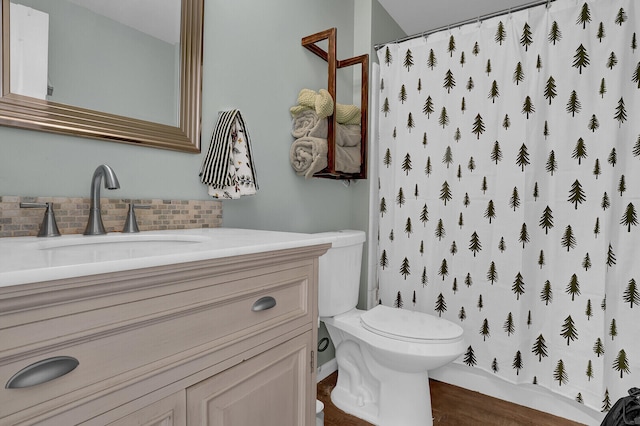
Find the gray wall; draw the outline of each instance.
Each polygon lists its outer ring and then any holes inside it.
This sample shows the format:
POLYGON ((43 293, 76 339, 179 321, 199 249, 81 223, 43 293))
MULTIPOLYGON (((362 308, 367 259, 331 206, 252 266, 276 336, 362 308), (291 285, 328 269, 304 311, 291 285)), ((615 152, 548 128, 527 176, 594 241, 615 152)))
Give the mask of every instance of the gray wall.
POLYGON ((224 203, 224 226, 311 232, 351 227, 364 229, 358 221, 367 214, 367 204, 352 203, 354 188, 332 180, 305 180, 295 175, 288 162, 289 148, 293 139, 290 134, 291 120, 288 110, 295 102, 301 88, 319 89, 326 87, 326 64, 299 45, 302 37, 334 26, 338 28, 338 56, 343 57, 353 56, 354 2, 341 0, 276 0, 261 2, 246 0, 206 0, 205 11, 202 154, 195 155, 9 128, 0 128, 0 194, 30 196, 88 196, 90 178, 95 167, 102 163, 111 164, 120 179, 121 189, 102 196, 129 198, 207 199, 206 188, 198 181, 198 172, 218 111, 231 108, 241 109, 252 137, 261 189, 256 196, 224 203))
POLYGON ((407 35, 391 17, 378 1, 373 0, 372 5, 372 20, 371 24, 372 32, 372 50, 370 54, 370 59, 377 63, 378 61, 376 52, 374 48, 375 45, 385 43, 405 37, 407 35))
MULTIPOLYGON (((214 14, 207 13, 206 41, 215 46, 215 55, 208 49, 205 58, 206 77, 203 94, 205 110, 204 134, 208 139, 217 109, 238 108, 243 113, 249 129, 255 154, 260 189, 257 196, 224 203, 224 226, 311 232, 353 227, 355 218, 367 213, 367 206, 358 206, 351 202, 354 190, 337 181, 322 179, 306 179, 296 176, 289 163, 289 149, 292 144, 290 107, 296 103, 298 92, 303 88, 318 90, 327 86, 327 63, 300 46, 302 37, 333 27, 337 28, 338 58, 353 57, 353 30, 354 10, 353 1, 335 0, 293 0, 261 1, 243 0, 225 1, 213 1, 214 14)), ((345 86, 339 83, 338 96, 342 103, 351 99, 351 87, 345 100, 345 86)), ((205 7, 212 7, 210 0, 205 7)))

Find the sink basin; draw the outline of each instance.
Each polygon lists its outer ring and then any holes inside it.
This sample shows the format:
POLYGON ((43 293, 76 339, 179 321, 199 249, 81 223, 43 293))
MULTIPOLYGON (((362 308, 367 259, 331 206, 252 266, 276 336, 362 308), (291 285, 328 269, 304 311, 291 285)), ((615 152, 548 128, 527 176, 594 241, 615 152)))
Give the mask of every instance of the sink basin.
POLYGON ((37 242, 39 250, 64 251, 89 250, 89 251, 106 250, 153 249, 170 249, 186 245, 197 244, 209 241, 210 237, 201 235, 161 234, 151 234, 147 233, 135 234, 113 234, 94 236, 79 236, 75 238, 55 239, 37 242))

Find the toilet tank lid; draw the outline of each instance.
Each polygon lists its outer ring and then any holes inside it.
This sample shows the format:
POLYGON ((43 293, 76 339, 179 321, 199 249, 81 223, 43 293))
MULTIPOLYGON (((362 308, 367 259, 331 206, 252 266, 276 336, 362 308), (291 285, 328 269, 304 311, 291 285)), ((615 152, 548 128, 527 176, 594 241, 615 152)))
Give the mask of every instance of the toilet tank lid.
POLYGON ((364 327, 375 333, 400 340, 422 341, 435 343, 439 342, 443 343, 461 339, 464 330, 456 324, 445 319, 428 314, 404 309, 393 308, 382 305, 378 305, 361 315, 361 322, 364 327))
POLYGON ((333 247, 342 247, 359 244, 363 243, 366 239, 366 235, 364 231, 356 230, 342 230, 338 231, 328 232, 316 234, 318 236, 325 236, 331 239, 333 247))

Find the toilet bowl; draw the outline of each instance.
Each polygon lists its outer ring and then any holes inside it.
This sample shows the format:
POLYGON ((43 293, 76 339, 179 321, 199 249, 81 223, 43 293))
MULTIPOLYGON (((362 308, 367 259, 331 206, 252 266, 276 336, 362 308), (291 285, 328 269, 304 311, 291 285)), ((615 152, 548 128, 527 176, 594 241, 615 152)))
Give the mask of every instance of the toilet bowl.
POLYGON ((368 311, 353 310, 335 317, 323 318, 336 349, 336 358, 338 365, 338 381, 331 395, 332 402, 342 410, 377 425, 423 426, 432 424, 432 415, 428 376, 428 371, 445 365, 459 357, 465 349, 461 328, 452 322, 427 314, 379 305, 368 311), (408 330, 396 335, 395 326, 404 326, 408 330), (435 332, 429 336, 429 330, 435 332), (418 326, 424 327, 418 331, 418 326))
POLYGON ((332 402, 343 411, 377 425, 388 426, 418 426, 433 425, 429 388, 428 371, 445 365, 459 357, 465 350, 462 328, 447 320, 429 314, 379 305, 367 311, 356 309, 361 257, 364 234, 360 231, 341 231, 327 234, 332 237, 332 248, 320 258, 319 277, 319 311, 336 349, 336 359, 338 366, 338 378, 336 386, 331 394, 332 402))

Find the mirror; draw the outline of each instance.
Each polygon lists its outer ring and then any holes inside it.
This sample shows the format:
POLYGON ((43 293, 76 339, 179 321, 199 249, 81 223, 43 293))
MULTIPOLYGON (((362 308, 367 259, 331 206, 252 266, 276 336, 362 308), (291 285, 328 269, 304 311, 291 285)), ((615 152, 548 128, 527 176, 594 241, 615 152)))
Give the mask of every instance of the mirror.
MULTIPOLYGON (((0 108, 0 125, 60 133, 194 153, 200 152, 203 14, 204 0, 169 0, 168 9, 174 8, 172 21, 158 25, 162 29, 176 27, 172 34, 156 35, 153 29, 143 29, 121 19, 101 10, 101 4, 113 5, 113 0, 54 0, 33 0, 14 0, 18 5, 2 0, 2 70, 0 108), (38 21, 38 13, 45 15, 45 29, 21 28, 18 24, 25 21, 38 21), (40 42, 40 50, 30 47, 31 59, 25 59, 22 50, 40 42), (44 33, 44 42, 31 40, 39 33, 44 33), (35 79, 22 70, 41 73, 35 79), (116 28, 116 33, 105 35, 106 28, 116 28), (71 28, 79 28, 81 34, 72 33, 71 28), (28 17, 21 21, 21 13, 28 17)), ((141 0, 124 0, 128 5, 149 3, 141 0)), ((142 21, 155 22, 159 20, 148 16, 142 21)), ((127 11, 123 16, 130 17, 135 13, 127 11)))

